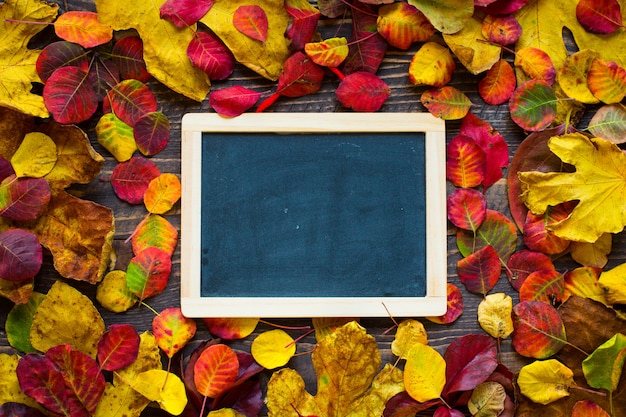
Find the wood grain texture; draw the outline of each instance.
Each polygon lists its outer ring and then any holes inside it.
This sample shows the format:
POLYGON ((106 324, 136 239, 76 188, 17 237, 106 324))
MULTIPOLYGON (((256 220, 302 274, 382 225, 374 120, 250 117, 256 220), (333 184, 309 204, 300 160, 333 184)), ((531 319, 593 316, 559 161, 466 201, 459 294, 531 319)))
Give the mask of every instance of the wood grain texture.
MULTIPOLYGON (((98 115, 80 126, 87 132, 94 148, 107 159, 99 178, 84 186, 74 187, 72 191, 83 198, 92 200, 110 207, 114 211, 116 224, 115 245, 117 253, 116 269, 124 269, 132 256, 130 245, 126 240, 146 213, 144 206, 132 206, 120 200, 114 195, 108 179, 117 162, 97 143, 94 128, 98 115)), ((457 276, 456 265, 460 257, 455 242, 455 229, 449 224, 447 235, 448 263, 448 281, 457 285, 463 292, 465 307, 463 314, 454 324, 438 325, 422 319, 427 330, 430 344, 442 354, 452 340, 467 334, 483 333, 477 321, 477 307, 482 298, 466 291, 457 276)), ((379 112, 425 112, 419 98, 425 88, 411 86, 407 72, 410 61, 419 45, 415 45, 407 51, 389 50, 378 74, 391 87, 391 95, 379 112)), ((181 175, 180 158, 180 124, 183 114, 190 112, 211 112, 207 100, 199 103, 178 95, 159 83, 152 81, 149 86, 156 95, 160 108, 168 117, 171 123, 171 140, 166 150, 151 159, 162 171, 181 175)), ((488 122, 504 136, 509 146, 511 157, 526 134, 511 121, 507 105, 487 106, 477 93, 477 83, 480 78, 469 73, 459 65, 450 84, 466 93, 473 103, 472 112, 488 122)), ((281 98, 268 110, 272 112, 302 112, 311 113, 348 111, 339 104, 334 95, 339 80, 328 72, 320 92, 301 98, 281 98)), ((103 310, 95 300, 95 286, 83 283, 67 281, 93 300, 108 325, 116 323, 131 323, 140 332, 150 329, 154 314, 146 307, 135 307, 126 313, 116 314, 103 310)), ((213 83, 213 90, 233 85, 242 85, 268 95, 275 90, 275 83, 262 78, 244 67, 239 66, 228 80, 213 83)), ((166 292, 146 301, 157 311, 179 305, 180 283, 180 248, 173 256, 173 270, 166 292)), ((387 331, 394 326, 391 318, 368 319, 361 321, 371 335, 376 336, 384 362, 396 362, 390 348, 394 332, 387 331)), ((508 214, 506 181, 502 179, 487 192, 489 207, 508 214)), ((289 365, 302 372, 310 392, 315 392, 315 376, 309 356, 305 354, 294 358, 289 365)), ((36 279, 36 290, 45 293, 60 275, 52 268, 50 256, 46 256, 44 266, 36 279)), ((527 360, 514 353, 510 340, 502 341, 501 361, 513 371, 517 371, 527 360)), ((8 343, 4 325, 8 313, 12 307, 12 302, 0 299, 0 353, 15 353, 8 343)), ((608 268, 626 261, 626 239, 623 233, 615 237, 608 268)), ((350 25, 350 21, 324 20, 319 27, 323 36, 332 36, 346 32, 350 25)), ((198 320, 198 335, 184 352, 188 354, 200 341, 212 338, 202 321, 198 320)), ((231 347, 249 351, 250 345, 256 334, 271 327, 262 323, 255 333, 243 340, 232 342, 231 347)), ((504 292, 512 296, 515 304, 519 298, 503 274, 493 292, 504 292)), ((67 0, 69 10, 96 10, 92 0, 67 0)), ((313 336, 307 336, 298 345, 298 352, 311 352, 315 343, 313 336)), ((165 217, 180 230, 180 203, 165 217)), ((460 122, 446 122, 447 141, 458 134, 460 122)), ((556 261, 558 270, 563 271, 576 265, 566 256, 556 261)), ((311 320, 281 319, 276 321, 282 324, 309 325, 311 320)), ((143 415, 150 416, 164 415, 160 411, 148 410, 143 415)), ((591 110, 582 116, 581 126, 586 126, 585 120, 589 120, 591 110)), ((520 237, 518 248, 523 247, 520 237)), ((187 232, 181 229, 181 237, 187 232)), ((403 317, 394 317, 399 322, 403 317)), ((262 377, 269 378, 269 372, 262 377)))

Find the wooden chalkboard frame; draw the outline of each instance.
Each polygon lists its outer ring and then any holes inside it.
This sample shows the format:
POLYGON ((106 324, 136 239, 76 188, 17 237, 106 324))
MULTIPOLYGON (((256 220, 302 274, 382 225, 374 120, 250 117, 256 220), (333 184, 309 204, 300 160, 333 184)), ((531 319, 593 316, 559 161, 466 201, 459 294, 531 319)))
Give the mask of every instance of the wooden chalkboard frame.
POLYGON ((182 134, 181 165, 182 182, 181 249, 181 309, 187 317, 380 317, 384 316, 405 317, 438 316, 445 313, 447 300, 447 237, 446 203, 445 122, 427 113, 247 113, 235 118, 225 118, 213 113, 193 113, 184 115, 181 128, 182 134), (243 134, 274 133, 289 135, 328 133, 384 134, 389 133, 423 133, 425 137, 426 207, 426 296, 364 297, 343 296, 329 297, 290 296, 286 297, 258 297, 246 295, 223 297, 207 297, 201 295, 201 180, 203 165, 201 149, 203 134, 208 133, 239 133, 243 134))

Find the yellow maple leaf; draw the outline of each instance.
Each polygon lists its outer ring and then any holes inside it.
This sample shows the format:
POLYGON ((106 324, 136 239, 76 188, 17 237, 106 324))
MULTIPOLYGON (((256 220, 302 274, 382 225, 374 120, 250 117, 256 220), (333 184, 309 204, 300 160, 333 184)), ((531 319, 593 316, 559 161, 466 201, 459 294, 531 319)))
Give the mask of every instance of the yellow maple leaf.
POLYGON ((159 8, 166 0, 158 0, 147 2, 133 2, 125 0, 96 0, 96 6, 100 22, 111 27, 116 30, 136 29, 142 39, 144 48, 144 59, 148 71, 158 80, 175 91, 197 101, 203 101, 210 89, 210 81, 207 75, 200 69, 193 66, 187 54, 187 48, 195 33, 196 25, 178 29, 173 23, 160 18, 159 8))
POLYGON ((46 27, 43 25, 23 22, 52 22, 57 15, 59 5, 52 5, 36 0, 7 0, 0 5, 0 106, 4 106, 30 115, 44 118, 50 116, 41 96, 32 93, 32 83, 41 81, 36 71, 36 61, 41 51, 28 49, 27 45, 30 39, 46 27))
POLYGON ((552 137, 548 142, 549 149, 564 162, 575 166, 576 171, 572 173, 549 172, 545 173, 534 171, 519 173, 522 192, 520 198, 534 214, 543 214, 549 206, 554 206, 567 201, 579 201, 572 213, 564 220, 552 223, 548 228, 557 236, 573 241, 594 242, 604 233, 619 233, 626 224, 626 156, 614 143, 598 138, 590 138, 578 133, 552 137))

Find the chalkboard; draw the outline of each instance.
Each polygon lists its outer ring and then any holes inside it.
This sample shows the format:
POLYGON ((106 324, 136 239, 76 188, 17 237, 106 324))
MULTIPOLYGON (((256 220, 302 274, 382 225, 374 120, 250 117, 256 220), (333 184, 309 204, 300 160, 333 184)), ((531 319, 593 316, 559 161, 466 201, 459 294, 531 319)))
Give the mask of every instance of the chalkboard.
POLYGON ((245 114, 235 119, 226 119, 214 114, 194 114, 183 117, 182 171, 183 193, 181 244, 181 305, 186 315, 196 317, 380 316, 390 314, 397 316, 439 315, 446 311, 445 164, 443 122, 425 114, 367 114, 345 113, 316 114, 270 113, 266 114, 245 114))

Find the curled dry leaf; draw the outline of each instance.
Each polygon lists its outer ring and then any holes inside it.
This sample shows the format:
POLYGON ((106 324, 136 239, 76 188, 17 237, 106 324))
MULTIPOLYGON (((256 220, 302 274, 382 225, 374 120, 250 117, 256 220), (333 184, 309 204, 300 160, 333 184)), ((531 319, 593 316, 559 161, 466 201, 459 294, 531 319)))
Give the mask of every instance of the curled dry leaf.
POLYGON ((512 311, 512 298, 504 293, 496 293, 492 294, 488 294, 480 303, 477 310, 478 321, 482 329, 494 338, 505 339, 513 332, 513 322, 511 317, 512 311))

